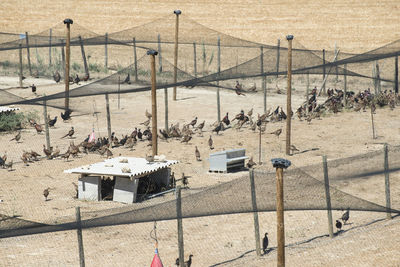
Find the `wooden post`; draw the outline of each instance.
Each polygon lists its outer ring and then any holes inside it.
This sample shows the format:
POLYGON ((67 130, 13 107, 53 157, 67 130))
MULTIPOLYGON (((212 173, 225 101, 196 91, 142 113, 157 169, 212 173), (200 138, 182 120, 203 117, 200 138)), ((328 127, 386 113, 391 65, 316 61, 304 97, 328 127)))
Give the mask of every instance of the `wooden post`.
POLYGON ((134 36, 133 41, 134 56, 134 60, 135 74, 135 79, 136 83, 138 81, 138 77, 137 62, 137 58, 136 45, 136 41, 134 36))
MULTIPOLYGON (((324 48, 322 52, 323 54, 323 81, 325 81, 326 72, 325 63, 325 50, 324 48)), ((326 94, 326 82, 323 82, 323 90, 325 96, 326 94)))
POLYGON ((344 64, 344 78, 343 76, 344 80, 344 102, 346 108, 347 106, 347 64, 344 64))
MULTIPOLYGON (((338 67, 336 64, 335 69, 336 73, 336 77, 335 81, 337 84, 338 80, 338 67)), ((337 44, 335 40, 334 48, 335 56, 338 52, 337 47, 337 44)), ((335 58, 334 62, 335 62, 338 60, 335 58)))
POLYGON ((260 70, 262 77, 262 83, 263 97, 263 101, 264 113, 266 113, 267 107, 267 99, 266 82, 266 76, 262 75, 264 74, 264 64, 263 50, 263 46, 260 47, 261 52, 260 57, 260 70))
POLYGON ((50 27, 49 38, 49 66, 53 65, 52 64, 52 58, 51 54, 52 44, 52 30, 50 27))
POLYGON ((168 133, 168 127, 169 129, 168 122, 168 88, 164 88, 164 93, 165 109, 165 129, 168 133))
POLYGON ((108 33, 105 33, 105 68, 108 69, 108 33))
POLYGON ((375 133, 374 122, 374 118, 372 108, 370 108, 371 112, 371 119, 372 129, 373 139, 375 139, 376 138, 375 133))
POLYGON ((65 110, 69 110, 69 76, 70 56, 70 25, 74 23, 73 22, 71 19, 65 19, 64 22, 67 26, 66 48, 66 55, 65 74, 65 110))
MULTIPOLYGON (((177 82, 177 78, 178 56, 178 40, 179 20, 179 16, 181 13, 181 11, 179 10, 175 10, 174 13, 176 16, 175 31, 174 58, 174 81, 173 81, 175 85, 177 82)), ((174 86, 173 89, 173 100, 175 101, 177 100, 176 95, 177 93, 176 86, 174 86)))
POLYGON ((120 109, 120 84, 121 84, 120 80, 120 76, 118 76, 118 109, 120 109))
POLYGON ((392 219, 391 213, 390 211, 391 207, 390 190, 389 170, 388 153, 388 146, 385 142, 384 147, 384 162, 385 180, 385 189, 386 203, 386 207, 387 213, 386 211, 387 217, 386 215, 387 219, 392 219))
POLYGON ((82 38, 81 37, 81 36, 78 37, 79 39, 81 50, 81 52, 83 60, 85 72, 86 75, 89 76, 89 71, 86 58, 85 53, 83 42, 82 38))
POLYGON ((63 74, 65 78, 65 65, 66 67, 65 58, 64 46, 64 42, 62 39, 61 42, 61 50, 62 62, 63 74))
POLYGON ((160 34, 158 34, 158 52, 159 56, 158 54, 159 64, 159 72, 161 73, 163 69, 162 66, 161 48, 161 41, 160 34))
POLYGON ((156 72, 155 61, 155 57, 158 53, 159 52, 152 50, 150 50, 146 52, 151 58, 151 81, 152 89, 151 87, 152 105, 152 155, 154 156, 158 154, 158 147, 157 140, 158 136, 157 131, 157 113, 156 92, 156 72))
POLYGON ((309 95, 310 83, 309 76, 309 72, 307 72, 306 77, 306 100, 307 104, 306 107, 306 114, 308 114, 308 107, 309 95))
POLYGON ((45 131, 46 145, 47 149, 51 150, 50 149, 51 145, 50 143, 49 128, 48 122, 47 107, 46 100, 44 100, 43 103, 43 111, 45 127, 45 131))
MULTIPOLYGON (((217 115, 217 119, 219 123, 221 121, 221 117, 220 100, 220 94, 219 81, 217 81, 217 115)), ((220 69, 221 71, 220 63, 221 57, 220 59, 221 54, 220 47, 220 38, 218 35, 218 45, 217 43, 218 49, 217 57, 218 61, 218 70, 217 68, 218 77, 219 79, 220 69)))
POLYGON ((288 41, 288 65, 287 86, 287 106, 286 133, 286 155, 290 155, 291 134, 291 115, 292 111, 291 106, 291 87, 292 57, 292 45, 293 35, 289 35, 286 37, 288 41))
POLYGON ((85 266, 84 249, 83 242, 82 229, 81 222, 80 207, 76 207, 75 209, 76 211, 76 215, 77 231, 77 235, 78 241, 79 251, 80 267, 84 267, 85 266))
POLYGON ((107 122, 108 138, 108 139, 111 144, 111 134, 112 136, 111 127, 111 123, 110 112, 109 97, 108 93, 105 94, 106 106, 106 110, 107 122))
POLYGON ((398 56, 395 56, 395 69, 394 90, 397 95, 399 89, 398 84, 399 84, 398 75, 399 74, 398 67, 398 56))
POLYGON ((30 57, 30 53, 29 38, 28 32, 26 32, 25 35, 26 41, 27 57, 28 65, 30 76, 32 76, 32 71, 30 57))
POLYGON ((23 81, 22 83, 23 79, 23 73, 22 56, 22 44, 19 44, 19 87, 22 88, 23 86, 23 81))
POLYGON ((285 241, 284 218, 284 203, 283 180, 283 168, 289 167, 291 163, 287 160, 278 158, 280 159, 272 159, 273 167, 277 168, 276 169, 276 196, 277 198, 276 202, 277 224, 277 244, 278 242, 277 251, 277 267, 285 267, 285 241))
POLYGON ((194 59, 194 75, 197 79, 197 62, 196 47, 196 43, 193 43, 193 47, 194 59))
POLYGON ((262 164, 261 157, 262 150, 261 146, 262 144, 261 139, 262 133, 261 131, 262 121, 259 127, 259 165, 260 165, 262 164))
POLYGON ((181 186, 176 186, 176 202, 177 222, 178 239, 179 257, 179 266, 184 266, 184 247, 183 232, 182 215, 181 196, 181 186))
POLYGON ((255 236, 256 250, 256 254, 257 256, 261 256, 260 236, 259 229, 258 211, 256 197, 256 193, 254 177, 254 169, 250 169, 249 172, 251 190, 252 206, 253 212, 254 226, 255 236))
POLYGON ((277 48, 277 54, 276 69, 276 73, 277 71, 276 77, 278 78, 279 69, 280 53, 280 39, 278 39, 277 48))
POLYGON ((327 157, 324 155, 323 157, 322 155, 323 163, 324 178, 325 190, 326 202, 327 206, 328 224, 329 235, 332 239, 334 237, 333 232, 332 214, 331 205, 330 192, 329 183, 328 170, 327 161, 327 157))

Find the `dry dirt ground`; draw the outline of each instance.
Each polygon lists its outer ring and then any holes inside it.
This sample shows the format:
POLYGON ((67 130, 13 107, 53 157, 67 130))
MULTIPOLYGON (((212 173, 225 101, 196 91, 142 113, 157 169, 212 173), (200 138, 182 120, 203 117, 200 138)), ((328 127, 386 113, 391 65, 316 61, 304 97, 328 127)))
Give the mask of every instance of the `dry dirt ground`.
MULTIPOLYGON (((199 1, 194 3, 177 1, 67 1, 7 1, 0 2, 0 30, 4 32, 41 32, 69 17, 76 22, 98 33, 111 32, 140 25, 170 13, 178 7, 189 17, 209 27, 227 34, 253 41, 274 45, 277 38, 284 39, 285 34, 294 34, 296 39, 310 49, 333 48, 334 42, 345 52, 363 52, 396 40, 399 35, 399 3, 395 1, 337 1, 333 3, 310 1, 199 1)), ((387 222, 383 213, 351 212, 351 225, 344 227, 344 232, 333 239, 327 238, 326 211, 298 211, 285 213, 288 266, 400 266, 399 216, 387 222)), ((64 174, 62 170, 103 160, 100 155, 90 154, 68 162, 42 160, 27 166, 17 163, 13 172, 1 170, 0 213, 40 222, 49 222, 67 216, 74 216, 75 206, 80 206, 84 219, 88 211, 127 206, 119 203, 81 201, 74 199, 74 189, 71 183, 78 179, 75 175, 64 174), (41 192, 50 186, 50 200, 45 202, 41 192)), ((382 144, 399 145, 399 108, 392 111, 386 108, 377 110, 375 119, 378 139, 372 140, 369 112, 330 114, 309 124, 293 119, 293 142, 300 150, 319 149, 289 157, 294 168, 320 162, 323 154, 333 159, 382 149, 382 144)), ((193 254, 193 266, 276 266, 276 226, 275 213, 260 213, 260 231, 269 233, 272 252, 257 259, 254 248, 253 214, 243 214, 184 219, 185 258, 193 254)), ((210 152, 206 145, 211 123, 216 120, 215 91, 198 88, 187 90, 180 87, 177 102, 170 101, 170 122, 184 124, 198 116, 200 121, 207 121, 204 137, 195 136, 187 146, 178 141, 160 142, 158 150, 169 158, 179 160, 180 164, 173 167, 174 172, 190 175, 190 188, 182 193, 189 194, 210 186, 232 180, 247 173, 221 174, 209 174, 206 158, 210 152), (203 161, 195 162, 194 145, 199 147, 203 161)), ((136 224, 83 230, 87 266, 149 266, 153 255, 154 242, 149 236, 154 223, 136 224)), ((61 232, 4 239, 0 240, 0 266, 75 266, 79 264, 75 231, 61 232)), ((53 145, 65 152, 70 140, 59 139, 73 126, 77 129, 75 142, 83 140, 94 126, 97 135, 106 136, 104 105, 104 96, 79 100, 91 113, 75 117, 68 123, 58 122, 50 134, 53 145), (93 102, 100 113, 97 117, 92 114, 93 102)), ((144 119, 144 110, 151 108, 149 92, 122 96, 120 111, 115 96, 111 96, 112 127, 117 134, 127 134, 144 119)), ((33 128, 28 127, 22 131, 22 143, 8 142, 15 133, 0 134, 0 155, 7 151, 8 158, 18 161, 23 149, 41 151, 45 142, 44 135, 37 135, 33 128)), ((219 136, 214 135, 215 151, 243 146, 248 154, 258 158, 258 136, 247 128, 240 131, 229 129, 219 136)), ((385 203, 383 177, 379 176, 347 184, 340 183, 331 185, 346 192, 382 205, 385 203)), ((165 266, 173 266, 178 253, 176 221, 162 221, 157 223, 160 255, 165 266)), ((263 111, 261 94, 238 97, 233 92, 221 91, 222 111, 231 115, 254 108, 255 114, 263 111)), ((274 157, 284 157, 284 133, 279 138, 265 133, 262 137, 262 169, 273 170, 269 160, 274 157)), ((62 90, 62 86, 50 81, 27 78, 26 84, 36 83, 40 94, 62 90)), ((113 150, 114 155, 143 156, 150 151, 145 142, 139 142, 134 151, 121 148, 113 150)), ((392 202, 399 208, 400 183, 398 173, 391 175, 392 202)), ((268 106, 286 105, 285 95, 278 95, 270 88, 268 106)), ((293 98, 293 106, 297 107, 304 99, 304 87, 294 84, 297 90, 293 98)), ((1 90, 17 85, 17 77, 0 77, 1 90)), ((161 92, 158 96, 160 125, 164 126, 163 99, 161 92)), ((31 98, 29 89, 13 89, 9 92, 31 98)), ((267 132, 286 127, 284 123, 275 123, 267 125, 267 132)), ((22 111, 36 109, 41 117, 42 109, 22 106, 22 111)), ((59 111, 49 108, 51 116, 59 115, 59 111)), ((168 195, 153 201, 163 201, 174 196, 168 195)), ((334 218, 341 217, 341 211, 333 211, 334 218)))

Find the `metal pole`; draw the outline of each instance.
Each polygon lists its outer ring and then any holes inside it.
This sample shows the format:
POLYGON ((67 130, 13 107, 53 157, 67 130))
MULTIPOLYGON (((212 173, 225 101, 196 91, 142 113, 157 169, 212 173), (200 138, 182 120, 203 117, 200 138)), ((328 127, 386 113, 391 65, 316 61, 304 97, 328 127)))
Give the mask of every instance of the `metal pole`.
POLYGON ((152 87, 151 91, 152 101, 152 150, 153 156, 157 155, 158 153, 158 147, 157 140, 158 136, 157 131, 157 113, 156 92, 156 74, 155 61, 155 57, 158 53, 159 52, 153 50, 149 50, 148 52, 147 50, 147 54, 151 56, 151 83, 152 87))
POLYGON ((306 110, 306 114, 308 114, 308 107, 309 95, 310 83, 309 76, 309 72, 307 72, 307 76, 306 81, 307 79, 306 90, 306 103, 307 101, 306 110))
MULTIPOLYGON (((217 87, 217 119, 219 123, 221 120, 220 100, 220 89, 221 88, 217 87)), ((220 63, 221 57, 220 59, 221 54, 220 47, 220 38, 218 35, 218 58, 217 56, 218 62, 218 70, 217 68, 218 78, 220 73, 221 68, 220 63)), ((217 81, 217 86, 219 86, 219 81, 217 81)))
MULTIPOLYGON (((326 72, 325 63, 325 49, 323 49, 322 53, 323 51, 323 81, 325 81, 326 72)), ((323 82, 323 91, 326 96, 326 82, 323 82)))
POLYGON ((179 257, 179 266, 184 266, 184 247, 183 232, 182 215, 181 196, 181 186, 176 186, 176 202, 177 222, 178 239, 179 257))
POLYGON ((120 76, 118 76, 118 109, 120 109, 120 84, 121 84, 120 80, 120 76))
POLYGON ((331 202, 330 195, 329 180, 328 173, 327 158, 324 154, 324 156, 322 156, 323 162, 324 180, 325 188, 326 202, 327 206, 328 224, 329 235, 332 239, 333 237, 333 228, 332 217, 331 202))
POLYGON ((73 22, 71 19, 65 19, 64 22, 67 26, 66 48, 66 55, 65 74, 65 110, 69 110, 69 76, 70 56, 70 25, 74 23, 73 22))
POLYGON ((50 27, 49 38, 49 66, 53 65, 52 64, 51 50, 52 46, 52 30, 50 27))
MULTIPOLYGON (((336 74, 336 80, 335 80, 337 84, 338 80, 338 67, 336 64, 335 68, 336 74)), ((337 44, 335 40, 334 48, 335 56, 338 52, 337 47, 337 44)), ((336 62, 337 60, 338 59, 333 60, 336 62)))
POLYGON ((23 82, 22 76, 23 78, 23 74, 22 57, 22 44, 19 44, 19 87, 21 88, 23 87, 23 83, 22 80, 23 82))
POLYGON ((370 110, 371 110, 371 121, 372 127, 373 139, 375 139, 376 138, 375 133, 374 122, 374 118, 372 108, 372 106, 370 110))
POLYGON ((277 54, 276 69, 277 74, 276 77, 278 78, 279 69, 280 53, 280 39, 278 39, 277 48, 277 54))
POLYGON ((162 66, 161 48, 161 38, 159 33, 158 35, 158 49, 159 57, 158 55, 159 63, 159 72, 161 73, 163 69, 162 66))
POLYGON ((81 223, 80 207, 76 207, 75 209, 76 211, 76 215, 77 231, 77 235, 78 241, 79 251, 80 267, 84 267, 85 265, 84 251, 83 242, 82 230, 81 223))
POLYGON ((134 59, 135 75, 135 80, 137 83, 138 79, 137 63, 137 58, 136 45, 136 41, 134 36, 133 41, 134 55, 134 59))
POLYGON ((62 62, 63 74, 65 78, 65 68, 66 64, 65 57, 64 45, 64 41, 62 39, 61 42, 61 50, 62 62))
POLYGON ((169 128, 168 123, 168 88, 164 88, 164 93, 165 109, 165 129, 168 133, 168 126, 169 128))
POLYGON ((197 79, 197 62, 196 47, 196 43, 193 43, 194 59, 194 75, 197 79))
POLYGON ((262 81, 263 97, 263 101, 264 113, 266 113, 267 105, 267 99, 266 82, 266 76, 263 75, 264 71, 264 67, 263 60, 264 62, 263 51, 263 46, 260 47, 261 52, 260 59, 260 70, 262 77, 262 81))
POLYGON ((259 162, 260 166, 262 162, 261 159, 261 149, 262 151, 261 145, 262 145, 261 141, 261 137, 262 133, 261 131, 262 121, 259 127, 259 162))
POLYGON ((27 57, 28 65, 30 76, 32 76, 32 71, 30 57, 30 53, 29 38, 28 32, 25 33, 26 41, 27 57))
POLYGON ((288 64, 287 85, 287 106, 286 133, 286 155, 290 155, 291 134, 291 119, 292 115, 291 100, 291 87, 292 57, 292 45, 293 35, 289 35, 286 37, 288 41, 288 64))
POLYGON ((344 64, 344 99, 345 107, 347 107, 347 64, 344 64))
POLYGON ((78 37, 79 39, 81 50, 81 52, 84 64, 85 73, 88 77, 89 75, 89 71, 86 58, 85 53, 83 42, 82 38, 81 37, 81 36, 78 37))
POLYGON ((111 123, 110 112, 109 97, 108 93, 105 94, 106 106, 106 110, 107 122, 108 138, 108 139, 111 144, 111 134, 112 136, 111 127, 111 123))
POLYGON ((51 150, 50 149, 51 145, 50 143, 49 128, 48 122, 47 107, 46 100, 44 100, 43 103, 43 111, 45 126, 45 131, 46 145, 47 149, 51 150))
POLYGON ((386 203, 386 207, 387 213, 386 211, 387 217, 386 215, 387 219, 392 219, 391 213, 390 211, 391 207, 390 190, 389 170, 388 155, 388 146, 385 142, 384 147, 384 162, 385 180, 385 187, 386 203))
POLYGON ((108 33, 105 33, 105 67, 107 70, 108 66, 108 33))
POLYGON ((399 87, 398 86, 398 73, 399 75, 398 66, 398 56, 395 56, 395 77, 394 81, 395 79, 394 90, 397 95, 399 87))
MULTIPOLYGON (((174 84, 178 83, 177 82, 177 73, 178 55, 178 38, 179 20, 179 16, 181 13, 181 11, 179 10, 175 10, 174 13, 176 16, 175 31, 175 35, 174 60, 174 84)), ((176 101, 176 96, 177 92, 176 87, 175 85, 173 88, 173 100, 176 101)))
POLYGON ((252 170, 249 170, 250 183, 251 189, 252 207, 253 211, 254 227, 255 234, 256 252, 257 256, 261 256, 260 236, 259 231, 258 208, 257 210, 257 207, 256 194, 254 176, 254 169, 250 169, 252 170))

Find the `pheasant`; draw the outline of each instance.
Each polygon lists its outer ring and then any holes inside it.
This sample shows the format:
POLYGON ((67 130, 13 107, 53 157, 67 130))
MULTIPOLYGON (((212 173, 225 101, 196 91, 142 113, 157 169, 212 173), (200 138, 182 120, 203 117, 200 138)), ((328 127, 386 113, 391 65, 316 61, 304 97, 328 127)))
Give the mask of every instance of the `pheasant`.
POLYGON ((197 161, 201 161, 200 153, 196 145, 195 149, 195 153, 196 159, 197 161))

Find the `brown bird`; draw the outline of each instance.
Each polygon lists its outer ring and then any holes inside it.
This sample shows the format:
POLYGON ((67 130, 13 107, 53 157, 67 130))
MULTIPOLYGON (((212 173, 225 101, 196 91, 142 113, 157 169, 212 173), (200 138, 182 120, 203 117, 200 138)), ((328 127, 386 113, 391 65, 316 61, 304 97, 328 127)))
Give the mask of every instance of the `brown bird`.
POLYGON ((189 135, 185 135, 182 140, 181 143, 185 143, 188 144, 188 143, 192 138, 193 137, 189 135))
POLYGON ((113 154, 110 149, 108 149, 106 150, 107 156, 107 158, 111 158, 113 155, 113 154))
POLYGON ((18 131, 17 135, 15 137, 10 140, 10 141, 15 140, 16 140, 17 144, 21 138, 21 131, 18 131))
POLYGON ((58 146, 56 146, 56 150, 52 153, 51 158, 54 159, 52 158, 57 158, 60 154, 60 148, 59 150, 58 146))
POLYGON ((219 123, 218 126, 215 127, 212 131, 212 132, 216 132, 218 136, 219 133, 222 129, 222 123, 219 123))
POLYGON ((208 141, 208 143, 210 150, 214 149, 213 144, 212 136, 210 134, 210 137, 208 141))
POLYGON ((9 163, 5 163, 5 167, 9 170, 7 171, 13 171, 13 161, 12 159, 9 163))
POLYGON ((70 154, 69 149, 67 152, 61 155, 61 158, 68 161, 70 154))
POLYGON ((37 133, 41 133, 43 130, 42 126, 39 124, 35 123, 34 126, 35 130, 36 128, 37 133))
POLYGON ((253 157, 251 157, 248 162, 247 165, 248 168, 251 168, 257 164, 253 161, 253 157))
POLYGON ((191 125, 193 127, 196 125, 197 121, 197 117, 195 117, 195 119, 190 122, 189 125, 191 125))
POLYGON ((49 157, 50 159, 52 152, 52 151, 46 148, 46 147, 43 143, 43 151, 48 159, 49 157))
POLYGON ((143 125, 147 127, 148 126, 149 126, 151 120, 149 119, 145 121, 139 124, 142 125, 143 125))
POLYGON ((195 153, 196 159, 197 161, 201 161, 200 153, 196 145, 195 147, 195 153))
POLYGON ((68 135, 70 139, 74 134, 74 127, 71 127, 70 131, 65 135, 66 136, 61 137, 61 139, 67 137, 68 135))
POLYGON ((51 188, 46 188, 43 192, 44 198, 45 196, 45 201, 49 200, 47 198, 49 195, 49 189, 51 188))
POLYGON ((53 76, 54 81, 57 83, 59 83, 61 79, 61 76, 59 72, 57 70, 56 72, 53 76))
POLYGON ((28 158, 26 152, 24 152, 21 157, 22 160, 26 166, 29 166, 28 162, 28 158))
POLYGON ((37 158, 41 156, 41 155, 36 152, 32 150, 31 151, 30 153, 29 153, 32 158, 34 158, 35 161, 39 160, 37 158))
POLYGON ((282 132, 282 129, 279 129, 275 131, 270 133, 270 134, 274 134, 275 135, 279 138, 279 136, 282 132))
POLYGON ((152 117, 152 114, 147 111, 147 110, 146 108, 145 115, 148 119, 149 121, 152 117))
POLYGON ((202 133, 202 129, 203 129, 205 125, 205 121, 203 121, 203 122, 199 124, 196 128, 198 131, 199 129, 201 134, 202 133))
POLYGON ((250 117, 251 117, 253 113, 253 108, 246 114, 250 117))
POLYGON ((7 151, 5 151, 5 153, 1 158, 5 163, 7 160, 7 151))

